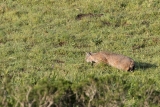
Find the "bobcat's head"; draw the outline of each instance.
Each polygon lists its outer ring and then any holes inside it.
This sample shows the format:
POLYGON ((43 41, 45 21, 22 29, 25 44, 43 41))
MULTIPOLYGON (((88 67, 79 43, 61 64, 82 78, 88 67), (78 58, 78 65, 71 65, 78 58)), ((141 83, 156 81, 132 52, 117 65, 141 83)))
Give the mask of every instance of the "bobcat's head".
POLYGON ((92 53, 90 52, 86 52, 86 55, 85 60, 88 62, 93 62, 92 53))

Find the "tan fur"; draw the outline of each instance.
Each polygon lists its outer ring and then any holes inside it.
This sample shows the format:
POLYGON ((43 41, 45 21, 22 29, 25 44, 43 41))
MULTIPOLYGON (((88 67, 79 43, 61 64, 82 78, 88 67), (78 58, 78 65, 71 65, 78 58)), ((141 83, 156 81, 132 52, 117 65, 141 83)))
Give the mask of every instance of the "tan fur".
POLYGON ((133 71, 134 69, 135 64, 134 63, 133 59, 130 58, 126 56, 118 54, 107 52, 100 52, 96 53, 86 53, 86 58, 85 58, 87 62, 91 62, 93 65, 93 63, 97 63, 97 64, 102 62, 103 63, 107 64, 113 67, 117 68, 121 70, 128 71, 133 71))

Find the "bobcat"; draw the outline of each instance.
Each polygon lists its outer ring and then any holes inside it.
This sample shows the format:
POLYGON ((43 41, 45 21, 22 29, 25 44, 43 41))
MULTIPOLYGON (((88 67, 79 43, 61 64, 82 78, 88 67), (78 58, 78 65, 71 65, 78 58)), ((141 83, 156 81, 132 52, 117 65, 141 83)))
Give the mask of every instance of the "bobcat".
POLYGON ((93 66, 94 63, 104 63, 116 68, 121 69, 119 70, 130 71, 134 71, 135 65, 134 61, 132 61, 134 60, 126 56, 114 53, 106 52, 90 53, 91 52, 87 53, 86 51, 86 58, 85 58, 87 62, 91 62, 93 66))

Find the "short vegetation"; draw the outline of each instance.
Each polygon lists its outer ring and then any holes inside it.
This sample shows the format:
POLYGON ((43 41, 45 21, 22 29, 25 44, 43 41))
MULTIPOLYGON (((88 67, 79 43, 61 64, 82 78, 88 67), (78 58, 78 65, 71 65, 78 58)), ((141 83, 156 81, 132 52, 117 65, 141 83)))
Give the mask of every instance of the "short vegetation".
POLYGON ((160 104, 160 0, 1 0, 0 3, 0 106, 3 107, 158 107, 160 104), (112 67, 101 64, 97 66, 93 66, 85 61, 85 52, 97 52, 102 50, 122 54, 130 57, 135 60, 136 63, 135 72, 125 72, 112 67))

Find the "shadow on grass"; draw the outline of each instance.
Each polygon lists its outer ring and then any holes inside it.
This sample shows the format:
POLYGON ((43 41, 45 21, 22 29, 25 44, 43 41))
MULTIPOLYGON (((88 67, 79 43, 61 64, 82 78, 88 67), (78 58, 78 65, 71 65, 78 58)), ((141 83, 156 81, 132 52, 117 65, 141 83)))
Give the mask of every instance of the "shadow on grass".
POLYGON ((135 65, 137 69, 141 69, 145 70, 151 68, 156 68, 157 66, 157 65, 144 62, 135 62, 135 65))

